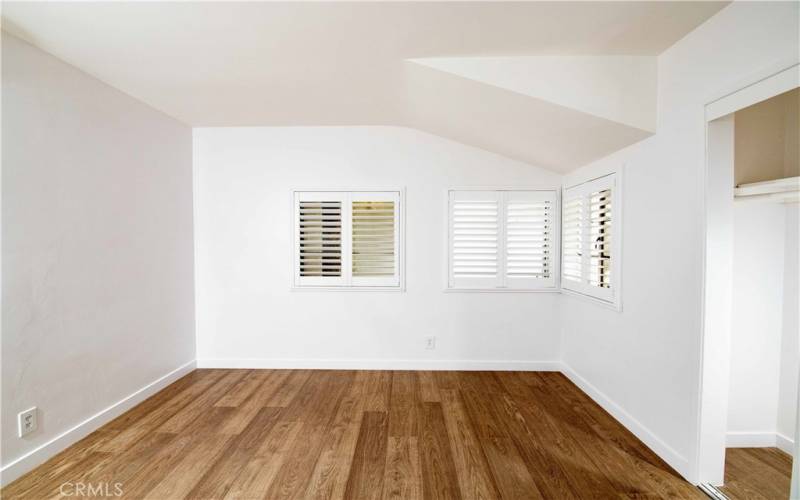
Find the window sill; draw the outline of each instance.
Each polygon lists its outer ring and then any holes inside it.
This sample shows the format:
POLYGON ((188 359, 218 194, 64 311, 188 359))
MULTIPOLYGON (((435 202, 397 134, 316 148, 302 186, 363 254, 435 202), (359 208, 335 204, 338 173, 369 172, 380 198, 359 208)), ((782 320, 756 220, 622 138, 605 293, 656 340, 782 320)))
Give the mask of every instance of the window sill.
POLYGON ((509 288, 445 288, 444 293, 558 293, 561 291, 557 288, 524 289, 509 288))
POLYGON ((602 307, 618 312, 622 312, 622 306, 620 302, 610 302, 588 295, 568 289, 562 287, 561 292, 562 294, 577 298, 587 302, 593 303, 602 307))
POLYGON ((387 287, 372 286, 374 287, 364 286, 347 287, 343 286, 339 287, 333 286, 304 286, 300 287, 296 286, 291 286, 289 291, 296 292, 388 292, 393 293, 406 292, 404 287, 387 287))

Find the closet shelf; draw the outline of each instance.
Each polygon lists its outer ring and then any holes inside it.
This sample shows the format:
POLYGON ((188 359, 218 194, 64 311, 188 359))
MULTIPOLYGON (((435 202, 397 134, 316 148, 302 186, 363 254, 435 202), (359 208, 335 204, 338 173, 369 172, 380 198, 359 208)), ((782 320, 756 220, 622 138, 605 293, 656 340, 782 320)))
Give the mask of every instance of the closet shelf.
POLYGON ((734 194, 736 202, 762 202, 785 203, 791 203, 800 201, 800 177, 789 177, 780 179, 739 185, 735 189, 734 194))

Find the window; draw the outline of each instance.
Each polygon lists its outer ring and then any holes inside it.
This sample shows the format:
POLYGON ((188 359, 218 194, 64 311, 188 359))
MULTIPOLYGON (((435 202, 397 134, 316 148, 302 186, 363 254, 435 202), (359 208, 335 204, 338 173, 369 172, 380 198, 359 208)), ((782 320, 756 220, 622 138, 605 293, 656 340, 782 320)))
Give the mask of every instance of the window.
POLYGON ((554 268, 557 263, 553 233, 557 199, 554 191, 486 190, 449 190, 448 289, 501 289, 515 290, 555 289, 557 272, 554 268))
POLYGON ((618 305, 619 271, 618 247, 619 239, 618 209, 619 205, 619 192, 617 188, 615 173, 564 190, 563 199, 562 228, 562 288, 618 305))
POLYGON ((393 191, 294 191, 294 223, 295 241, 294 264, 294 286, 305 288, 329 288, 400 289, 402 263, 401 246, 401 190, 393 191))

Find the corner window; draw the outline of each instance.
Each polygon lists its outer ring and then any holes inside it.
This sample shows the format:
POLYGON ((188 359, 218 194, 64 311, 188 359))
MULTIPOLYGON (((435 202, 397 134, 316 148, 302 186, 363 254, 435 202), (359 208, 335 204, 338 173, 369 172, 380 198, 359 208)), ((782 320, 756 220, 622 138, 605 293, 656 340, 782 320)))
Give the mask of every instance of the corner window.
POLYGON ((402 268, 402 245, 401 190, 395 191, 294 191, 294 286, 300 288, 400 289, 402 268))

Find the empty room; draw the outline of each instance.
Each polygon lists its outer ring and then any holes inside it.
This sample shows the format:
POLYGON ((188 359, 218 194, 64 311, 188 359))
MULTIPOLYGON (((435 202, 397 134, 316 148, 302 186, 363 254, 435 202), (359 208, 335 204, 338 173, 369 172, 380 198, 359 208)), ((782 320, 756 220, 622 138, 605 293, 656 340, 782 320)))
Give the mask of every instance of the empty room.
POLYGON ((285 499, 800 499, 798 383, 800 367, 800 1, 597 1, 2 1, 2 377, 0 415, 1 498, 285 499))

